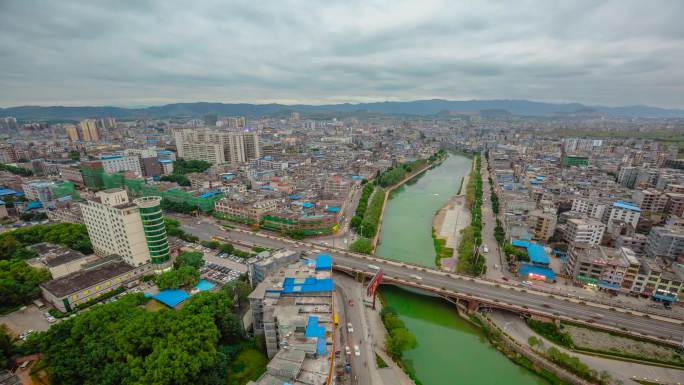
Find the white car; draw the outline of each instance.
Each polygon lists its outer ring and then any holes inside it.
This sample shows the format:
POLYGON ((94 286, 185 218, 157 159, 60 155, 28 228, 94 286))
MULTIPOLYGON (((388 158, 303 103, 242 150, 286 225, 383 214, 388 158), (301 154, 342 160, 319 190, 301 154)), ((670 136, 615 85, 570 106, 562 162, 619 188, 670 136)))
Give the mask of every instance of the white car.
POLYGON ((30 329, 20 334, 20 339, 25 341, 28 337, 30 334, 34 332, 34 330, 30 329))
POLYGON ((349 346, 345 346, 345 351, 347 355, 351 355, 351 351, 349 346))
POLYGON ((422 277, 419 276, 415 274, 411 274, 410 276, 415 279, 418 280, 422 280, 422 277))
POLYGON ((379 267, 375 265, 369 264, 368 267, 374 270, 378 270, 380 269, 379 267))
POLYGON ((484 253, 488 253, 489 251, 488 247, 485 245, 483 247, 483 251, 484 253))
POLYGON ((352 323, 348 323, 347 326, 348 333, 353 333, 353 328, 352 323))
POLYGON ((358 345, 354 345, 354 350, 355 356, 360 356, 361 352, 360 354, 359 346, 358 345))

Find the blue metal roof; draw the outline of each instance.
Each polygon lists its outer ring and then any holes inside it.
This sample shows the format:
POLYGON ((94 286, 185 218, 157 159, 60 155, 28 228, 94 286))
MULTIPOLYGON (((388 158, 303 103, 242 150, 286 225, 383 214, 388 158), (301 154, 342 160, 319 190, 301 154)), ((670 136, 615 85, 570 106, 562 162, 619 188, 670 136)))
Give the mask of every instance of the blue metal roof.
POLYGON ((547 280, 555 281, 557 275, 551 269, 526 263, 522 263, 518 270, 518 274, 524 277, 528 277, 530 274, 537 275, 545 276, 547 280))
POLYGON ((677 297, 675 296, 668 296, 660 294, 654 294, 650 297, 664 301, 672 302, 676 302, 677 301, 677 297))
POLYGON ((628 202, 620 201, 618 201, 613 203, 613 207, 623 208, 624 209, 639 212, 641 211, 639 207, 632 203, 628 202))
POLYGON ((222 193, 221 192, 220 190, 213 190, 215 191, 210 191, 202 194, 198 197, 200 198, 208 198, 222 193))
POLYGON ((538 244, 534 243, 530 243, 527 249, 529 257, 532 262, 536 264, 547 265, 549 264, 549 258, 545 251, 544 247, 538 244))
POLYGON ((29 210, 41 208, 43 207, 43 204, 39 201, 29 201, 25 207, 25 208, 27 211, 29 210))
POLYGON ((316 258, 316 270, 330 270, 332 267, 332 259, 330 255, 324 254, 319 254, 316 258))
POLYGON ((314 204, 310 202, 305 202, 301 205, 305 208, 309 208, 314 207, 314 204))
POLYGON ((283 293, 295 293, 300 292, 304 293, 313 292, 324 292, 333 290, 333 280, 329 278, 319 279, 312 277, 303 279, 287 278, 286 277, 283 283, 283 293))
POLYGON ((3 188, 1 189, 0 190, 0 196, 13 195, 17 194, 17 191, 11 189, 3 188))
POLYGON ((529 242, 528 241, 520 240, 514 240, 511 242, 512 246, 518 247, 522 247, 526 248, 529 246, 529 242))
POLYGON ((549 258, 543 246, 535 243, 523 240, 514 240, 511 242, 512 246, 526 248, 529 256, 532 263, 539 265, 549 265, 549 258))
POLYGON ((611 283, 606 281, 600 281, 598 285, 599 287, 607 289, 618 290, 620 289, 620 285, 618 284, 611 283))
POLYGON ((301 195, 293 194, 288 196, 289 199, 297 200, 302 198, 302 196, 301 195))
POLYGON ((331 206, 327 208, 326 207, 326 211, 334 213, 336 213, 340 211, 340 208, 338 207, 331 206))
POLYGON ((317 338, 317 350, 316 350, 318 354, 326 354, 325 328, 318 323, 318 317, 312 315, 308 317, 307 324, 305 331, 305 336, 308 338, 317 338))
POLYGON ((151 296, 158 301, 169 307, 174 308, 179 304, 191 296, 184 291, 179 289, 168 289, 160 291, 157 295, 151 296))

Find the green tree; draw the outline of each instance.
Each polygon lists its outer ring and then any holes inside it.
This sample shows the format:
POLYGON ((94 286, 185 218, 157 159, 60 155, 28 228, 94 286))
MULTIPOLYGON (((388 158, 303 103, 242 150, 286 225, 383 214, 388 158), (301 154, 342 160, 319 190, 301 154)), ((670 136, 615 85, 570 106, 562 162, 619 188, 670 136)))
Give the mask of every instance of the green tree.
POLYGON ((181 174, 177 174, 173 173, 174 174, 164 175, 160 178, 161 181, 174 182, 180 185, 181 186, 191 186, 191 183, 189 179, 185 176, 181 174))
POLYGON ((218 247, 219 251, 220 251, 227 254, 233 254, 235 251, 235 249, 233 245, 229 243, 225 243, 223 244, 222 244, 218 247))
POLYGON ((0 309, 6 309, 30 302, 40 296, 39 284, 48 281, 51 277, 49 271, 45 269, 38 269, 30 267, 22 260, 12 259, 14 260, 0 260, 0 309))
POLYGON ((8 368, 14 351, 14 340, 9 334, 5 325, 0 323, 0 370, 8 368))
POLYGON ((177 269, 184 266, 190 266, 194 268, 194 269, 198 269, 204 265, 203 253, 199 252, 182 252, 176 259, 174 264, 177 269))
POLYGON ((190 287, 196 285, 199 281, 200 275, 198 270, 191 266, 184 266, 177 269, 161 273, 154 278, 156 284, 161 290, 168 289, 177 289, 180 287, 190 287))
POLYGON ((390 331, 386 341, 387 346, 386 347, 388 353, 396 360, 401 360, 405 351, 417 347, 417 341, 414 335, 405 328, 397 328, 390 331))

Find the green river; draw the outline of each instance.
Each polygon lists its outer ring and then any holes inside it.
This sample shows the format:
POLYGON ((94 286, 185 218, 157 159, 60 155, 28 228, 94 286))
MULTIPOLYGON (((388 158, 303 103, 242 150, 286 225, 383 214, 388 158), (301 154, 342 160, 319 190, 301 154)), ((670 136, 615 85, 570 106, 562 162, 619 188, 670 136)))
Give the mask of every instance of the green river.
MULTIPOLYGON (((417 337, 418 345, 416 349, 406 352, 405 357, 413 366, 417 376, 424 385, 513 385, 546 384, 546 382, 527 370, 516 365, 490 345, 480 331, 458 316, 456 309, 449 302, 389 286, 381 290, 390 305, 395 308, 406 325, 417 337)), ((460 187, 461 179, 470 171, 472 160, 462 156, 450 155, 443 163, 395 192, 387 206, 382 225, 381 241, 376 253, 384 257, 434 267, 435 257, 431 234, 432 217, 460 187)))

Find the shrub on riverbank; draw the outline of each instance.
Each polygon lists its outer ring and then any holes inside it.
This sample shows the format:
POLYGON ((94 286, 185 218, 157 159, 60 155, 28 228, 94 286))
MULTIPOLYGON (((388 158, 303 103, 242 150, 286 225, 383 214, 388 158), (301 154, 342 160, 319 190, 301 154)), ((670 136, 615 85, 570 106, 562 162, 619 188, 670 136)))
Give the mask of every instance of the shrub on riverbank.
POLYGON ((384 325, 387 330, 388 334, 386 341, 386 352, 396 361, 401 361, 406 350, 410 350, 417 347, 416 337, 407 329, 404 323, 392 307, 387 306, 382 308, 380 315, 384 325))
POLYGON ((385 190, 380 187, 376 187, 374 192, 367 207, 363 218, 361 222, 358 226, 358 233, 362 236, 368 238, 372 238, 376 235, 385 199, 385 190))

